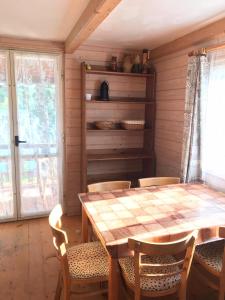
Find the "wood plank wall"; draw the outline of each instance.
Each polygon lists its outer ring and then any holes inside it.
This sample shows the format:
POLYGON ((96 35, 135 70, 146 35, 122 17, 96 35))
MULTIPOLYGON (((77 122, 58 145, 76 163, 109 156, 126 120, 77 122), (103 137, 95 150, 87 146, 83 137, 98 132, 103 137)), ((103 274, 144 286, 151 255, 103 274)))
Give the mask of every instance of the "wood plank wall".
POLYGON ((188 50, 165 56, 155 60, 155 64, 157 72, 157 78, 156 99, 157 103, 155 144, 155 148, 157 157, 157 176, 180 176, 183 130, 183 123, 185 95, 186 76, 188 57, 188 50))
POLYGON ((166 55, 154 60, 157 72, 157 78, 156 99, 157 103, 156 112, 156 124, 155 147, 157 158, 157 176, 180 176, 183 133, 184 110, 185 100, 186 78, 188 59, 188 54, 190 51, 199 49, 205 47, 218 45, 225 42, 225 35, 224 33, 219 36, 212 37, 210 40, 200 42, 194 46, 189 47, 180 51, 174 52, 170 55, 166 55))
MULTIPOLYGON (((117 56, 119 61, 121 61, 126 51, 122 49, 102 47, 98 47, 83 45, 73 54, 66 54, 65 57, 65 156, 64 197, 65 209, 68 214, 80 214, 80 204, 76 194, 80 192, 81 184, 80 172, 81 170, 81 99, 81 85, 80 64, 84 61, 94 65, 105 65, 110 62, 112 55, 117 56)), ((89 89, 95 89, 93 84, 89 89)), ((128 51, 129 54, 132 51, 128 51)))

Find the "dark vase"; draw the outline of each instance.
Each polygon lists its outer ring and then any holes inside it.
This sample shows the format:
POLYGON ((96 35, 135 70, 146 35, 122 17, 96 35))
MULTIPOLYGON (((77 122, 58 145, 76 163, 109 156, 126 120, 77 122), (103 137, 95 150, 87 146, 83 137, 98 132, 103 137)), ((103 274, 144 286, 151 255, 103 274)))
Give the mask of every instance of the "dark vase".
POLYGON ((100 89, 100 100, 109 100, 109 83, 107 81, 103 81, 101 84, 100 89))

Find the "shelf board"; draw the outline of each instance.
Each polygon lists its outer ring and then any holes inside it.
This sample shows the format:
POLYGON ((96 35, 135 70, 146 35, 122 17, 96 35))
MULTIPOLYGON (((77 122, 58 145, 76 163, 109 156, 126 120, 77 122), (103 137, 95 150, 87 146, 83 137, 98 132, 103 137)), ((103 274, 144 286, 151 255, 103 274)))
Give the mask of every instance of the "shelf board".
POLYGON ((122 100, 123 99, 119 100, 97 100, 93 99, 95 100, 89 100, 91 101, 86 100, 86 103, 90 103, 94 104, 99 103, 109 104, 107 103, 113 104, 111 103, 116 104, 127 104, 125 103, 134 104, 153 104, 156 102, 152 101, 140 101, 132 99, 130 100, 124 100, 126 99, 122 100))
POLYGON ((115 72, 107 70, 100 70, 93 69, 89 70, 86 70, 86 73, 89 74, 96 74, 105 75, 122 76, 139 77, 146 78, 150 77, 154 77, 154 74, 150 74, 134 73, 117 72, 115 72))
POLYGON ((117 160, 128 160, 145 159, 152 158, 153 156, 149 154, 139 153, 111 153, 113 154, 108 153, 106 154, 88 154, 87 156, 87 160, 90 161, 100 161, 117 160))
POLYGON ((149 132, 153 130, 151 129, 145 128, 147 129, 128 130, 126 129, 103 129, 105 130, 101 129, 87 129, 88 132, 139 132, 144 131, 142 132, 146 131, 149 132))

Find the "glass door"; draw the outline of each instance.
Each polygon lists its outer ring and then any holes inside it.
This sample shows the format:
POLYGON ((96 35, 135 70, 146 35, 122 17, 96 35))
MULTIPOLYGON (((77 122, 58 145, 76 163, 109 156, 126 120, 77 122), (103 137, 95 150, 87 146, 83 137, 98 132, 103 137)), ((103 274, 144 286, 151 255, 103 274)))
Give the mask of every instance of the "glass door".
POLYGON ((12 115, 12 110, 11 91, 9 61, 9 56, 7 51, 0 51, 0 221, 3 220, 16 219, 15 184, 15 179, 14 156, 13 138, 12 115))
POLYGON ((55 204, 61 202, 62 196, 62 137, 62 116, 61 93, 60 85, 61 81, 61 73, 60 56, 54 55, 9 51, 0 51, 0 221, 15 219, 34 217, 48 214, 55 204))
POLYGON ((17 123, 15 134, 16 155, 18 163, 17 173, 19 194, 19 214, 21 218, 30 217, 47 214, 61 199, 61 169, 62 153, 61 148, 62 134, 61 130, 60 99, 59 79, 61 75, 59 71, 59 61, 57 56, 19 52, 14 52, 13 57, 14 66, 13 69, 15 80, 15 91, 16 107, 15 107, 17 123))

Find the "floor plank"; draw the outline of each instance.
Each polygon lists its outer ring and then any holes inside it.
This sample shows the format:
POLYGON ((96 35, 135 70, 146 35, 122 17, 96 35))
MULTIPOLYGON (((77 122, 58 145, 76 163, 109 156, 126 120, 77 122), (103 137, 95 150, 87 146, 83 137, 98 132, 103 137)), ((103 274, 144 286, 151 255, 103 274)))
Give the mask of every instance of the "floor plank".
MULTIPOLYGON (((54 248, 52 244, 52 237, 47 218, 36 219, 0 224, 0 300, 41 300, 48 299, 53 300, 55 291, 59 267, 59 263, 56 258, 54 248)), ((63 217, 63 226, 67 232, 70 244, 80 243, 81 237, 81 217, 63 217)), ((217 300, 217 294, 208 288, 203 286, 192 276, 189 286, 191 291, 189 300, 217 300)), ((98 296, 90 299, 95 300, 101 300, 108 298, 98 296)), ((166 300, 173 299, 172 296, 166 300)), ((73 300, 77 297, 72 297, 73 300)), ((122 297, 123 300, 126 298, 122 297)))

